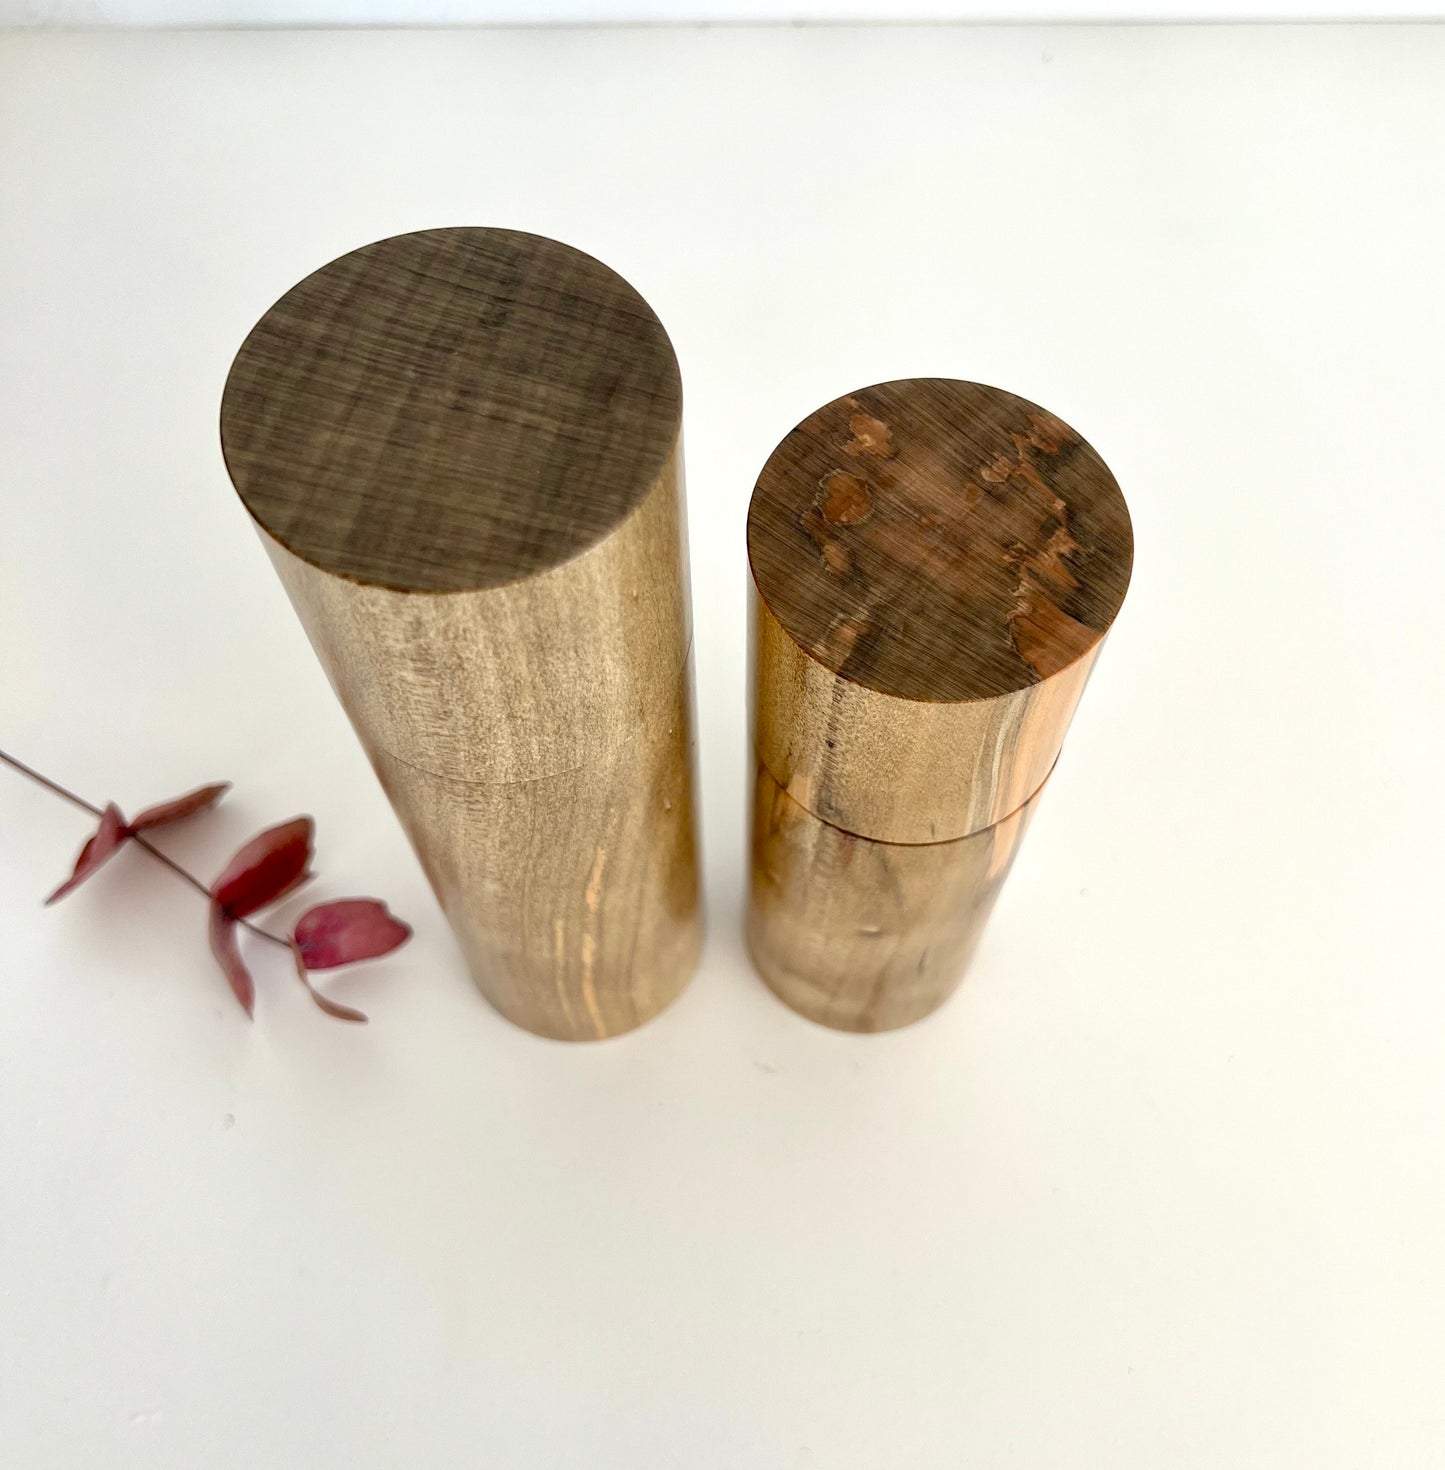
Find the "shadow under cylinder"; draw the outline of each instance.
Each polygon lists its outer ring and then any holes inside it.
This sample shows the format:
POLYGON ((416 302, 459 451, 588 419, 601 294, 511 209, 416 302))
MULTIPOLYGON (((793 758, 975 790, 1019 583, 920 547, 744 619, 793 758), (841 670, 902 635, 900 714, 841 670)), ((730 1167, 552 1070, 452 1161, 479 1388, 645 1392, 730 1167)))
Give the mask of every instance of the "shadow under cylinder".
POLYGON ((796 427, 770 455, 751 499, 747 531, 752 580, 754 792, 748 942, 756 967, 777 995, 808 1018, 837 1028, 868 1033, 903 1026, 930 1013, 957 988, 1056 759, 1079 697, 1128 587, 1133 551, 1131 523, 1119 488, 1099 456, 1077 433, 1044 409, 997 388, 949 379, 909 379, 875 385, 831 402, 796 427))
POLYGON ((220 434, 228 471, 457 935, 478 988, 505 1017, 543 1037, 603 1039, 646 1022, 683 988, 695 965, 702 937, 693 815, 692 689, 677 360, 658 318, 625 280, 588 255, 542 237, 501 229, 451 228, 391 237, 341 257, 300 282, 263 316, 238 353, 224 392, 220 434))

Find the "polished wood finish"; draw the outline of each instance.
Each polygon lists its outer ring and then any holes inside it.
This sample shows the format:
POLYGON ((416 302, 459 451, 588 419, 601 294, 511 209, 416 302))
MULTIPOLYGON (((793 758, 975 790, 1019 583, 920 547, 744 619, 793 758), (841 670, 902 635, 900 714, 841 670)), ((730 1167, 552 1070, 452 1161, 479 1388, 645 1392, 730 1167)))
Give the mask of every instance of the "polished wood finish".
POLYGON ((755 735, 759 756, 795 799, 826 821, 879 841, 918 843, 964 836, 1013 812, 1048 775, 1101 643, 1125 594, 1132 562, 1131 522, 1116 482, 1096 453, 1076 432, 1038 406, 998 389, 953 380, 919 379, 877 385, 832 402, 797 426, 770 456, 752 497, 747 544, 755 589, 755 735))
POLYGON ((645 301, 600 262, 551 240, 499 229, 450 229, 380 241, 322 268, 276 303, 245 342, 229 377, 222 409, 222 447, 236 487, 453 925, 480 990, 511 1021, 545 1036, 574 1040, 611 1036, 644 1022, 682 989, 695 964, 702 936, 693 817, 690 632, 682 509, 679 372, 668 340, 645 301))
POLYGON ((830 670, 883 694, 911 701, 956 702, 1007 696, 1046 680, 1092 648, 1113 621, 1127 587, 1132 541, 1128 513, 1112 476, 1095 451, 1061 420, 1022 398, 984 385, 944 379, 914 379, 875 385, 828 404, 790 432, 769 459, 757 483, 748 520, 748 553, 759 591, 800 646, 830 670))
POLYGON ((1131 522, 1118 486, 1097 453, 1068 425, 1035 404, 982 384, 919 378, 875 385, 831 402, 796 427, 770 456, 755 488, 747 525, 753 580, 753 736, 760 767, 750 934, 757 966, 785 999, 813 1017, 849 1029, 885 1028, 922 1014, 949 994, 980 930, 1032 802, 1053 768, 1075 708, 1128 586, 1133 554, 1131 522), (908 969, 925 952, 924 970, 908 969))
POLYGON ((898 1028, 928 1015, 954 992, 975 949, 1036 805, 1033 799, 999 823, 953 841, 915 845, 876 842, 847 833, 806 811, 759 765, 755 787, 748 941, 754 963, 773 990, 793 1008, 819 1023, 850 1031, 871 1032, 898 1028))
POLYGON ((753 728, 756 753, 802 806, 844 830, 882 841, 912 844, 951 840, 980 830, 1015 811, 1043 782, 1058 757, 1062 739, 1095 662, 1097 646, 1046 682, 996 698, 954 702, 903 701, 836 675, 799 648, 753 590, 754 707, 753 728))

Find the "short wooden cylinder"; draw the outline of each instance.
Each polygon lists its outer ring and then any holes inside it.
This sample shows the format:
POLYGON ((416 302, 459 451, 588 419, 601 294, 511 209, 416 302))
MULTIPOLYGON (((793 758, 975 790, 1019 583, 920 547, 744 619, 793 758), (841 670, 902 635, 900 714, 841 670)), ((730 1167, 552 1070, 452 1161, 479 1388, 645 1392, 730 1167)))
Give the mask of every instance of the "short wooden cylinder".
POLYGON ((1075 431, 1034 404, 981 384, 919 378, 876 385, 832 402, 791 431, 767 462, 749 508, 748 541, 753 580, 753 735, 757 759, 748 935, 757 969, 784 1001, 821 1023, 856 1031, 887 1030, 927 1015, 957 987, 1060 747, 1097 655, 1125 594, 1132 564, 1132 531, 1122 495, 1101 459, 1075 431))
POLYGON ((571 1040, 606 1038, 642 1024, 678 994, 693 970, 702 939, 693 813, 692 687, 677 363, 657 318, 626 282, 591 257, 542 237, 494 229, 445 229, 387 239, 332 262, 288 292, 250 333, 229 376, 222 408, 222 446, 235 485, 459 939, 478 987, 503 1015, 538 1035, 571 1040))

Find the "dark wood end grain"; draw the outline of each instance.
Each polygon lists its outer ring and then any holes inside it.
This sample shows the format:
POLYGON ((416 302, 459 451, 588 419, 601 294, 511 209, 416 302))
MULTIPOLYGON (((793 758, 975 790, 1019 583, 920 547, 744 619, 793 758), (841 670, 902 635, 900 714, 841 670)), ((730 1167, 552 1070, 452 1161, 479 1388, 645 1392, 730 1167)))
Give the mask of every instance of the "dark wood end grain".
POLYGON ((295 555, 341 577, 406 591, 443 592, 496 587, 563 563, 599 541, 636 507, 662 470, 680 429, 681 385, 675 354, 656 315, 626 281, 598 261, 556 241, 518 231, 454 227, 392 237, 340 257, 300 282, 267 312, 245 340, 227 379, 221 413, 222 448, 234 485, 259 525, 295 555))
POLYGON ((1132 527, 1121 492, 1101 458, 1074 430, 1040 407, 997 388, 951 379, 908 379, 879 384, 835 400, 795 427, 768 459, 751 499, 747 547, 759 594, 790 636, 812 657, 837 674, 886 694, 919 701, 950 702, 994 697, 1030 687, 1056 673, 1092 648, 1107 631, 1123 600, 1132 567, 1132 527))

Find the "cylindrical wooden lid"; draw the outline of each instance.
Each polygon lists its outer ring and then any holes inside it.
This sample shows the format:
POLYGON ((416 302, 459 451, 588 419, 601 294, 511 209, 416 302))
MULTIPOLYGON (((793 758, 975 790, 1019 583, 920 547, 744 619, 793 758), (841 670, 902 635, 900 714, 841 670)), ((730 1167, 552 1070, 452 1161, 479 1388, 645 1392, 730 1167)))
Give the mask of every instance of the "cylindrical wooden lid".
POLYGON ((757 596, 756 740, 759 758, 790 796, 823 820, 859 836, 898 844, 951 840, 991 825, 1019 808, 1047 778, 1097 651, 1123 601, 1132 565, 1132 529, 1121 491, 1100 457, 1078 433, 1042 408, 997 388, 949 379, 910 379, 879 384, 834 400, 798 425, 769 457, 754 492, 748 519, 748 549, 757 596))
POLYGON ((685 579, 656 556, 674 557, 681 385, 675 354, 655 313, 623 278, 587 254, 544 237, 496 228, 449 228, 387 238, 334 260, 297 284, 269 309, 244 342, 228 377, 221 413, 222 448, 231 478, 294 594, 305 579, 307 600, 328 599, 328 612, 308 625, 316 640, 344 620, 353 630, 350 647, 379 650, 375 671, 318 647, 367 746, 419 763, 433 774, 499 782, 534 779, 601 759, 682 676, 675 630, 686 622, 685 579))

